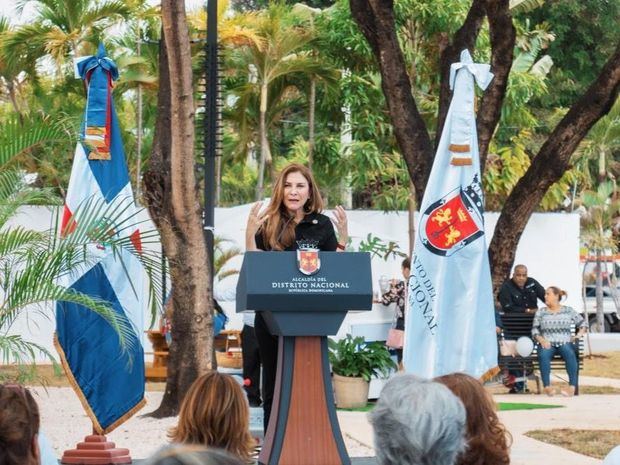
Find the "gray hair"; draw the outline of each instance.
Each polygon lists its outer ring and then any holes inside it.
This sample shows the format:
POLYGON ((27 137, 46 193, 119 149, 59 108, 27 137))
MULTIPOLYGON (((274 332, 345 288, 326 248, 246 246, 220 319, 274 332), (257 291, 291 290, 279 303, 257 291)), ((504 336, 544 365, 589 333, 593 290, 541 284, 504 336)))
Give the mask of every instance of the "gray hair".
POLYGON ((242 461, 223 450, 215 449, 207 449, 203 446, 198 445, 180 444, 174 444, 161 449, 154 455, 145 461, 145 465, 243 465, 242 461))
POLYGON ((465 449, 466 411, 461 401, 444 385, 408 374, 398 374, 387 382, 373 411, 369 413, 369 418, 374 430, 375 451, 379 465, 453 465, 458 454, 465 449))

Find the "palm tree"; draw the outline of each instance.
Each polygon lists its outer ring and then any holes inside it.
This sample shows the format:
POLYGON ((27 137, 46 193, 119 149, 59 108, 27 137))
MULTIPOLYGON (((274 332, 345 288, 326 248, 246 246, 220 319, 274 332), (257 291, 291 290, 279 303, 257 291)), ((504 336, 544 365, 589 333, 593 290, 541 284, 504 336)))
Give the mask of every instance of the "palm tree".
POLYGON ((19 12, 27 5, 33 5, 37 13, 31 23, 23 25, 11 33, 4 41, 4 49, 10 51, 27 51, 29 56, 40 57, 48 55, 54 59, 59 70, 64 68, 71 56, 76 57, 91 54, 102 39, 104 31, 112 25, 129 16, 131 12, 125 2, 116 0, 18 0, 17 5, 19 12))
POLYGON ((617 190, 613 182, 606 182, 599 185, 597 191, 586 191, 582 193, 580 204, 584 207, 581 219, 582 233, 582 240, 589 251, 593 252, 596 257, 596 292, 597 320, 598 332, 604 332, 604 326, 603 287, 602 256, 606 254, 614 254, 617 250, 617 245, 612 234, 613 221, 620 213, 620 199, 612 194, 617 190))
MULTIPOLYGON (((35 75, 34 60, 30 60, 22 54, 18 53, 5 53, 7 50, 0 46, 0 89, 5 92, 12 106, 21 121, 23 120, 22 109, 19 100, 19 90, 28 75, 35 75)), ((0 16, 0 44, 11 34, 12 28, 8 18, 0 16)))
POLYGON ((584 175, 590 178, 589 181, 590 185, 598 183, 602 183, 610 180, 613 181, 614 177, 610 169, 612 166, 618 169, 618 163, 615 159, 614 155, 620 148, 620 101, 618 101, 607 115, 600 120, 590 131, 588 135, 581 145, 579 154, 581 165, 585 164, 584 169, 584 175))
MULTIPOLYGON (((109 229, 100 227, 102 217, 120 224, 124 208, 104 208, 96 202, 87 203, 76 210, 76 229, 66 237, 58 237, 55 230, 39 232, 8 224, 21 206, 33 204, 48 204, 56 199, 51 190, 29 187, 23 172, 14 167, 15 159, 32 148, 66 136, 63 128, 47 120, 27 120, 23 125, 15 119, 4 123, 0 143, 0 294, 4 296, 0 304, 0 359, 4 364, 33 362, 36 351, 41 351, 52 359, 52 355, 36 344, 9 333, 11 327, 20 314, 40 305, 54 301, 65 301, 79 304, 96 312, 112 325, 118 333, 122 344, 131 345, 135 341, 128 336, 132 331, 126 322, 104 301, 62 286, 59 282, 63 277, 92 265, 95 258, 89 251, 94 245, 104 243, 116 253, 123 249, 138 257, 150 273, 156 274, 158 260, 147 252, 139 254, 129 239, 110 238, 109 229)), ((150 232, 142 236, 146 244, 153 236, 150 232)), ((155 286, 151 295, 158 293, 155 286)))
POLYGON ((302 24, 291 13, 289 8, 276 2, 260 13, 251 15, 255 18, 254 28, 262 41, 236 50, 231 57, 235 69, 246 70, 249 74, 252 65, 256 72, 256 81, 247 83, 244 89, 258 96, 259 108, 258 134, 260 141, 260 152, 256 198, 260 199, 263 195, 265 170, 270 171, 272 180, 275 176, 269 140, 267 116, 272 86, 279 81, 281 86, 284 79, 297 75, 310 75, 321 76, 333 75, 332 71, 326 73, 324 67, 307 49, 316 36, 312 28, 302 24))

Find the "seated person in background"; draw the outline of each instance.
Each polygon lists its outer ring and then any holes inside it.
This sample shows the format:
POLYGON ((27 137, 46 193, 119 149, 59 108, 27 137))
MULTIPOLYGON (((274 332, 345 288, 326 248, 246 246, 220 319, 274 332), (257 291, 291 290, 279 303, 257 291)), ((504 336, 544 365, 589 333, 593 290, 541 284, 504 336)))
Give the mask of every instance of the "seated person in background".
POLYGON ((545 291, 545 300, 547 307, 542 308, 537 311, 533 321, 532 337, 540 346, 537 353, 545 393, 550 396, 555 395, 555 390, 550 384, 550 370, 551 360, 556 353, 564 359, 569 379, 569 387, 561 392, 565 397, 574 395, 578 380, 578 372, 579 368, 574 341, 585 333, 587 324, 583 317, 572 308, 560 304, 561 299, 566 296, 566 292, 552 285, 545 291), (574 335, 572 327, 578 328, 578 333, 574 335))
POLYGON ((249 462, 254 449, 255 441, 249 433, 249 405, 242 388, 237 381, 230 376, 212 371, 197 379, 189 389, 180 407, 179 418, 177 427, 171 429, 168 436, 174 443, 191 444, 223 449, 234 455, 245 462, 249 462))
POLYGON ((545 291, 538 281, 527 276, 527 266, 520 264, 515 266, 512 278, 504 282, 499 291, 498 298, 503 312, 508 313, 512 312, 523 313, 535 313, 538 307, 538 300, 544 301, 545 291))
POLYGON ((38 407, 30 392, 21 385, 9 384, 0 386, 0 465, 40 465, 40 455, 38 443, 38 436, 40 420, 38 407))
MULTIPOLYGON (((401 264, 401 270, 404 280, 405 281, 396 280, 392 280, 389 291, 383 294, 381 301, 382 305, 387 306, 392 303, 396 303, 395 312, 392 328, 403 331, 405 327, 405 317, 404 317, 406 305, 406 288, 410 273, 411 264, 409 258, 405 258, 401 264)), ((403 352, 402 345, 399 347, 392 347, 395 349, 397 356, 397 360, 399 364, 402 362, 403 352)))
POLYGON ((408 374, 398 374, 389 380, 382 390, 376 406, 368 415, 374 431, 374 447, 379 465, 454 465, 458 454, 466 448, 465 436, 466 414, 462 402, 444 386, 438 383, 408 374))
POLYGON ((464 373, 454 373, 436 378, 435 381, 444 384, 462 401, 465 407, 467 419, 467 428, 466 432, 467 448, 457 459, 456 465, 506 465, 510 464, 509 445, 512 439, 510 434, 499 420, 496 411, 496 406, 493 400, 480 381, 464 373))
POLYGON ((222 450, 212 449, 208 450, 203 447, 188 445, 172 445, 159 451, 153 456, 145 461, 145 465, 243 465, 243 462, 222 450))

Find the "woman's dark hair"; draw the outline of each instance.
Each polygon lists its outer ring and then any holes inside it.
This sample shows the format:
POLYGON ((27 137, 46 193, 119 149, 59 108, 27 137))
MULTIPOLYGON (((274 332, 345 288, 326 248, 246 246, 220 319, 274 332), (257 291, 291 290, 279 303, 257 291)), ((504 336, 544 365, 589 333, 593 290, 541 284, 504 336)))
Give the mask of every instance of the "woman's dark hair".
POLYGON ((38 465, 38 455, 33 448, 34 437, 39 433, 40 420, 38 407, 31 393, 21 385, 9 384, 0 386, 0 465, 38 465))
POLYGON ((411 262, 410 258, 407 257, 402 261, 401 266, 402 268, 411 269, 411 262))
POLYGON ((567 295, 566 291, 563 290, 558 287, 554 286, 549 286, 549 288, 548 289, 552 291, 558 298, 558 301, 560 301, 567 296, 567 295))
POLYGON ((464 373, 452 373, 434 379, 449 388, 462 402, 466 409, 467 421, 467 449, 457 458, 456 465, 508 465, 510 461, 509 448, 512 438, 497 416, 495 403, 480 381, 464 373))

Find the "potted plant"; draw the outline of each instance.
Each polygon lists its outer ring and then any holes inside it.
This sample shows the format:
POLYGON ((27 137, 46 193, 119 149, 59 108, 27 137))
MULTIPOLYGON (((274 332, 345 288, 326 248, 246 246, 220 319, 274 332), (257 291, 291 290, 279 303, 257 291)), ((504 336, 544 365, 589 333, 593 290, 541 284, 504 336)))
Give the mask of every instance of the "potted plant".
POLYGON ((391 371, 396 369, 397 365, 392 359, 388 350, 382 342, 366 342, 363 337, 353 337, 349 333, 345 338, 338 341, 328 339, 329 351, 329 359, 332 366, 334 390, 336 398, 336 404, 338 408, 360 408, 366 406, 368 397, 369 384, 372 377, 380 375, 387 376, 391 371))

